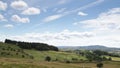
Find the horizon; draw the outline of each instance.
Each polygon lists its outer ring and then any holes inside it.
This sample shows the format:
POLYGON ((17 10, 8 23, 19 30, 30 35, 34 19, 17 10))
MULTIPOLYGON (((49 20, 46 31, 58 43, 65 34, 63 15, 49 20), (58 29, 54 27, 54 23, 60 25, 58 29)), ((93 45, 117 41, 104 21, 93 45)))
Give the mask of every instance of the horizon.
POLYGON ((81 46, 96 45, 102 45, 107 47, 111 47, 120 48, 120 1, 118 0, 59 0, 61 1, 55 0, 50 1, 48 0, 0 0, 0 41, 4 41, 6 38, 19 41, 32 42, 46 43, 51 45, 58 46, 78 46, 83 45, 81 46))

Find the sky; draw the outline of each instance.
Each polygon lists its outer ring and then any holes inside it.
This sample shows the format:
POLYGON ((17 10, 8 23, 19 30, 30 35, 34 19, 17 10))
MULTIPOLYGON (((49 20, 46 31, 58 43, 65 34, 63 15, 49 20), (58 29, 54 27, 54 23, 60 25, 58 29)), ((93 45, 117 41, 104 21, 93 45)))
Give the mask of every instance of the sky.
POLYGON ((0 0, 0 41, 4 41, 5 39, 9 39, 21 41, 31 42, 35 42, 46 43, 51 45, 60 46, 80 46, 97 45, 101 45, 111 47, 115 47, 120 48, 120 0, 0 0))

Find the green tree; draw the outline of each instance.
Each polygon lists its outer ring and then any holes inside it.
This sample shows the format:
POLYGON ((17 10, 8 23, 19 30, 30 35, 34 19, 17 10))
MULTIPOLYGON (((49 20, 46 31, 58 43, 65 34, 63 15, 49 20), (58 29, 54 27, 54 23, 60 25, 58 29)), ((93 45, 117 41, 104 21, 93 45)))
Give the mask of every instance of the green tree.
POLYGON ((110 61, 113 59, 110 57, 107 59, 110 61))

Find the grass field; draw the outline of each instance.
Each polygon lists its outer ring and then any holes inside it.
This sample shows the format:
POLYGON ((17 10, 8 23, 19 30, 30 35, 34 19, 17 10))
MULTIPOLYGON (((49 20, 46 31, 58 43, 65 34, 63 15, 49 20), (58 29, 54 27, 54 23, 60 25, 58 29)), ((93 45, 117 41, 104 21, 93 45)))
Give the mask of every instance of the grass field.
MULTIPOLYGON (((49 62, 41 61, 26 59, 22 59, 8 58, 0 58, 0 68, 84 68, 82 67, 87 68, 96 68, 96 63, 68 63, 70 64, 66 63, 54 62, 49 62)), ((120 62, 104 62, 104 67, 102 68, 119 68, 120 66, 120 62)))
MULTIPOLYGON (((77 59, 77 61, 86 60, 88 59, 83 56, 78 55, 74 53, 71 53, 59 51, 58 52, 54 51, 45 51, 29 50, 24 49, 26 50, 24 50, 20 48, 17 46, 9 44, 1 43, 0 44, 0 68, 84 68, 82 67, 87 68, 96 68, 96 63, 89 63, 85 62, 79 63, 66 63, 65 61, 69 60, 70 61, 74 61, 71 59, 75 58, 73 59, 77 59), (51 62, 44 61, 46 56, 50 56, 52 60, 51 62), (29 58, 32 56, 35 58, 33 59, 29 58), (58 59, 57 60, 57 61, 54 60, 58 59), (23 56, 24 54, 24 58, 23 56)), ((120 62, 114 62, 120 60, 120 58, 114 57, 111 58, 115 61, 113 62, 114 61, 109 61, 103 62, 104 64, 104 68, 116 68, 120 67, 120 62)))
POLYGON ((78 60, 82 60, 80 59, 85 60, 86 60, 86 58, 82 56, 80 56, 74 53, 60 52, 59 50, 58 52, 54 51, 43 51, 29 50, 24 50, 25 52, 32 55, 33 57, 34 55, 34 59, 37 60, 43 61, 44 60, 46 56, 50 56, 51 57, 53 61, 57 59, 59 61, 70 60, 71 62, 72 58, 76 58, 78 60))
POLYGON ((3 43, 0 43, 0 57, 13 58, 23 58, 30 59, 31 57, 32 56, 24 52, 24 50, 19 47, 15 45, 3 43))
MULTIPOLYGON (((111 57, 112 59, 112 61, 120 61, 120 58, 118 57, 111 57)), ((108 58, 111 56, 106 56, 108 58)))

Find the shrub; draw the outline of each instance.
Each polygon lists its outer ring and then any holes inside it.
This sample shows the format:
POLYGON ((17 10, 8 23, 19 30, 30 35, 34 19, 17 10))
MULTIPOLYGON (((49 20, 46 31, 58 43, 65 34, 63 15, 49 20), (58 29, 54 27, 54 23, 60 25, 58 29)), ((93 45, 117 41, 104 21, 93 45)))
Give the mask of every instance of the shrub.
POLYGON ((110 61, 113 59, 110 57, 107 59, 110 61))
POLYGON ((46 56, 45 59, 45 61, 49 61, 47 62, 51 61, 51 57, 50 56, 46 56))
POLYGON ((68 59, 66 62, 67 63, 71 63, 68 59))
POLYGON ((98 63, 97 66, 98 68, 102 68, 103 67, 103 63, 98 63))
POLYGON ((22 59, 23 58, 26 56, 22 55, 22 59))

